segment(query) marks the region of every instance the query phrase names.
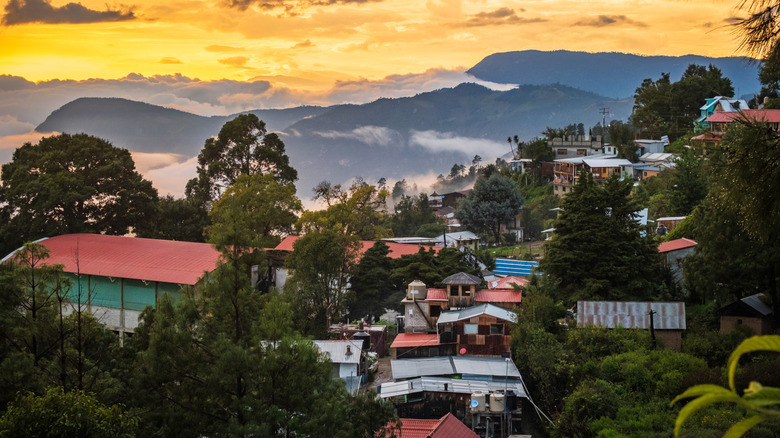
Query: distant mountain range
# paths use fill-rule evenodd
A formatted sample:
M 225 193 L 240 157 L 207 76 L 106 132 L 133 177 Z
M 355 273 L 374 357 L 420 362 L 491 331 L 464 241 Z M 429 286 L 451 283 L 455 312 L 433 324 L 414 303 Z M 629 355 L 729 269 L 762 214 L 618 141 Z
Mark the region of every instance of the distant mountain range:
M 671 57 L 643 57 L 616 53 L 548 52 L 524 51 L 490 55 L 468 71 L 477 78 L 494 82 L 524 84 L 508 91 L 495 91 L 476 84 L 466 84 L 404 98 L 384 99 L 361 105 L 309 106 L 287 109 L 250 111 L 266 122 L 269 132 L 281 132 L 293 165 L 300 171 L 299 192 L 308 197 L 312 187 L 322 180 L 340 183 L 359 175 L 372 182 L 380 178 L 397 179 L 427 174 L 447 174 L 454 163 L 469 164 L 475 155 L 480 155 L 486 163 L 510 154 L 506 138 L 517 134 L 523 141 L 538 137 L 547 126 L 557 128 L 574 123 L 583 123 L 587 129 L 602 121 L 601 109 L 608 108 L 607 120 L 626 120 L 631 114 L 634 90 L 647 77 L 657 79 L 663 71 L 679 76 L 690 63 L 718 65 L 740 91 L 758 91 L 757 68 L 739 58 Z M 223 124 L 234 116 L 205 117 L 149 104 L 116 98 L 81 98 L 67 104 L 52 113 L 36 130 L 40 132 L 84 132 L 107 139 L 115 145 L 137 152 L 178 154 L 188 157 L 197 155 L 208 137 L 216 135 Z
M 731 78 L 737 97 L 759 92 L 758 64 L 752 60 L 741 57 L 728 57 L 716 58 L 693 55 L 675 57 L 667 56 L 641 56 L 622 53 L 596 53 L 576 52 L 560 50 L 547 52 L 529 50 L 491 54 L 469 70 L 468 73 L 483 80 L 506 84 L 545 84 L 558 83 L 612 98 L 632 97 L 636 89 L 645 78 L 659 79 L 662 73 L 670 73 L 672 81 L 678 80 L 690 63 L 707 66 L 711 64 L 719 68 L 725 77 Z
M 481 155 L 487 162 L 510 152 L 505 138 L 514 135 L 526 140 L 540 136 L 546 126 L 559 127 L 581 122 L 590 127 L 601 121 L 600 108 L 609 107 L 613 118 L 626 119 L 630 113 L 632 101 L 607 99 L 595 94 L 560 85 L 523 86 L 507 91 L 494 91 L 476 84 L 463 84 L 454 88 L 419 94 L 413 97 L 394 99 L 382 99 L 366 104 L 251 111 L 267 123 L 269 131 L 281 132 L 293 165 L 300 171 L 299 190 L 307 196 L 313 186 L 324 179 L 338 184 L 359 175 L 370 181 L 382 178 L 397 179 L 428 173 L 447 173 L 454 163 L 470 163 L 474 155 Z M 118 98 L 81 98 L 67 104 L 52 113 L 36 130 L 40 132 L 84 132 L 104 138 L 131 151 L 153 153 L 173 153 L 189 156 L 197 155 L 208 137 L 216 135 L 224 122 L 233 117 L 205 117 L 152 105 Z

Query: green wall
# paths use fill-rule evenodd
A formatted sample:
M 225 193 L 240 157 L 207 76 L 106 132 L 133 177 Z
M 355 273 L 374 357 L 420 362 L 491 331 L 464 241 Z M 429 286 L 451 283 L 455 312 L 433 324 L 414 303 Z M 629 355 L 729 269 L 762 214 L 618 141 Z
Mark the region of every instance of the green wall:
M 71 282 L 69 297 L 70 301 L 74 302 L 78 300 L 79 286 L 81 290 L 81 302 L 86 304 L 90 300 L 92 305 L 118 309 L 122 308 L 130 310 L 141 311 L 147 306 L 154 306 L 157 300 L 165 294 L 171 295 L 174 302 L 178 301 L 180 288 L 178 284 L 156 282 L 89 275 L 81 275 L 80 283 L 75 274 L 66 273 Z

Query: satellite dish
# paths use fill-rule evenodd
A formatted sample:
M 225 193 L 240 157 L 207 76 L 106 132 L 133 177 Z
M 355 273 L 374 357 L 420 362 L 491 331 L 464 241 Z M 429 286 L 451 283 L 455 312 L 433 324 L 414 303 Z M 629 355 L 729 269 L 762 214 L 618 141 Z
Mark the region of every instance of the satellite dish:
M 475 408 L 479 406 L 479 404 L 478 400 L 471 400 L 470 406 L 473 408 Z

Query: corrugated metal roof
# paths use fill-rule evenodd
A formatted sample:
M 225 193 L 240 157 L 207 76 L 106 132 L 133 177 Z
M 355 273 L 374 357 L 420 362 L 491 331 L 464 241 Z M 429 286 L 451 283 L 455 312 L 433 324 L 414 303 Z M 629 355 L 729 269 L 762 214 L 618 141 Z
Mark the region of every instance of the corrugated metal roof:
M 780 110 L 776 109 L 747 109 L 737 112 L 725 112 L 727 111 L 716 112 L 705 120 L 708 122 L 732 122 L 740 117 L 751 121 L 760 122 L 770 122 L 775 123 L 780 122 Z
M 477 285 L 482 283 L 482 279 L 476 276 L 464 272 L 460 272 L 449 276 L 442 280 L 442 283 L 446 285 Z
M 691 239 L 683 238 L 672 240 L 671 241 L 663 242 L 658 246 L 658 252 L 661 253 L 692 247 L 697 245 L 697 242 Z
M 478 305 L 455 311 L 446 312 L 442 312 L 438 320 L 438 324 L 450 323 L 472 318 L 484 314 L 508 321 L 512 322 L 516 321 L 517 315 L 513 312 L 503 308 L 487 303 Z
M 759 293 L 741 299 L 742 302 L 751 307 L 760 313 L 765 316 L 770 315 L 773 313 L 772 309 L 768 306 L 760 299 L 763 295 L 763 293 Z
M 94 234 L 67 234 L 40 240 L 49 251 L 51 256 L 45 262 L 50 265 L 63 264 L 65 272 L 108 277 L 193 285 L 207 272 L 213 271 L 217 266 L 221 254 L 210 244 Z
M 521 381 L 497 381 L 456 379 L 437 377 L 422 377 L 414 379 L 401 381 L 383 383 L 379 388 L 380 392 L 380 397 L 387 398 L 422 392 L 444 392 L 458 394 L 472 394 L 476 392 L 481 392 L 486 393 L 507 390 L 513 391 L 519 397 L 528 398 Z M 446 391 L 444 385 L 447 384 Z
M 434 346 L 441 345 L 438 334 L 412 333 L 399 333 L 394 340 L 390 348 L 407 348 L 411 347 Z
M 630 165 L 632 164 L 629 160 L 616 158 L 598 158 L 596 159 L 586 158 L 582 160 L 586 165 L 592 168 L 595 167 L 617 167 Z
M 448 301 L 446 289 L 434 288 L 428 288 L 427 291 L 427 300 L 432 301 Z
M 577 326 L 586 326 L 591 325 L 611 328 L 620 327 L 628 328 L 649 329 L 650 325 L 650 317 L 649 313 L 651 309 L 655 312 L 653 316 L 654 328 L 658 330 L 686 330 L 685 307 L 684 302 L 633 302 L 611 301 L 577 301 Z
M 532 275 L 533 271 L 538 268 L 538 262 L 534 261 L 530 261 L 507 259 L 496 259 L 496 264 L 493 273 L 500 275 L 507 275 L 528 276 Z M 547 232 L 554 229 L 546 230 L 543 232 Z
M 404 359 L 396 359 L 391 361 L 391 367 L 393 378 L 399 380 L 420 377 L 460 375 L 496 377 L 508 376 L 512 378 L 520 378 L 520 373 L 513 362 L 500 357 L 451 356 L 437 356 L 439 357 Z
M 315 340 L 314 343 L 322 353 L 327 354 L 332 363 L 346 363 L 357 364 L 360 360 L 362 345 L 362 341 L 356 340 Z M 348 347 L 351 354 L 347 354 L 347 347 Z

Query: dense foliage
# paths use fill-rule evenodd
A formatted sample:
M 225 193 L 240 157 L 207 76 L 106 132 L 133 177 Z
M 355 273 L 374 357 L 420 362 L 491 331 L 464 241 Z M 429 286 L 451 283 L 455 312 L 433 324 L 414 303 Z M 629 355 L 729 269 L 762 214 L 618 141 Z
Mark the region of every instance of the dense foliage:
M 108 141 L 84 134 L 61 134 L 41 139 L 37 144 L 26 143 L 15 151 L 11 162 L 3 165 L 0 180 L 0 252 L 4 255 L 28 241 L 62 234 L 83 232 L 125 235 L 132 228 L 142 233 L 150 228 L 156 218 L 157 190 L 135 170 L 135 165 L 128 150 L 113 147 Z

